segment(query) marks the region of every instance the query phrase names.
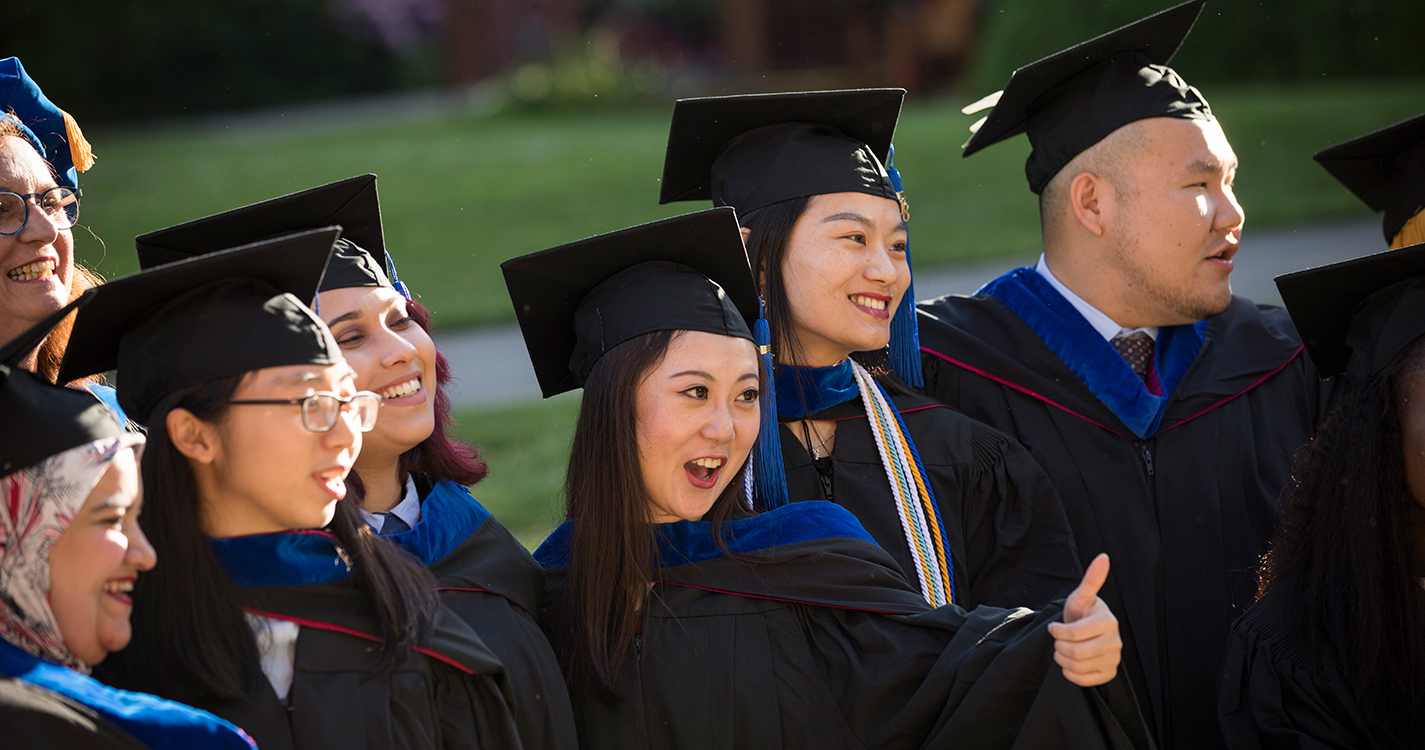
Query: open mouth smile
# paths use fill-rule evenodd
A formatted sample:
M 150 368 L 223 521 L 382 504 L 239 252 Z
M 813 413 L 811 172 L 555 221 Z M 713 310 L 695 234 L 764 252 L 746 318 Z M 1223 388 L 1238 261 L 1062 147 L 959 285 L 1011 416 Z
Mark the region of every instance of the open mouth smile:
M 882 319 L 890 318 L 888 308 L 893 297 L 883 295 L 867 294 L 852 294 L 848 298 L 851 302 L 861 309 L 874 317 Z
M 703 457 L 688 462 L 684 464 L 685 471 L 691 483 L 701 489 L 710 489 L 714 487 L 726 460 L 720 457 Z
M 26 282 L 38 280 L 53 276 L 58 262 L 51 259 L 42 259 L 11 270 L 6 275 L 11 281 Z

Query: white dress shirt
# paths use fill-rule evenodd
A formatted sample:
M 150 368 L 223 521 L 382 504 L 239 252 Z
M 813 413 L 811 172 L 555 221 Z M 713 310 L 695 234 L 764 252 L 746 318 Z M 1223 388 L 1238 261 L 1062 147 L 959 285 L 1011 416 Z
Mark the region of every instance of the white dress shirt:
M 1035 270 L 1042 277 L 1074 307 L 1104 339 L 1108 341 L 1140 331 L 1145 333 L 1156 342 L 1159 331 L 1157 326 L 1132 329 L 1121 326 L 1104 313 L 1093 306 L 1072 291 L 1055 277 L 1048 267 L 1042 253 Z

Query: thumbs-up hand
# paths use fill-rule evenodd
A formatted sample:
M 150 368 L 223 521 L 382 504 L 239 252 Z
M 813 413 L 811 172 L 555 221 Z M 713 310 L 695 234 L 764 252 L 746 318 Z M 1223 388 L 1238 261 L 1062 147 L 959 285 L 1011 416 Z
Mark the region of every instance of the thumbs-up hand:
M 1108 575 L 1110 566 L 1107 554 L 1099 554 L 1089 566 L 1080 584 L 1067 598 L 1063 611 L 1063 622 L 1049 623 L 1049 630 L 1055 641 L 1055 661 L 1062 667 L 1065 677 L 1076 685 L 1087 687 L 1105 684 L 1115 677 L 1121 658 L 1122 643 L 1119 633 L 1117 620 L 1104 601 L 1097 596 Z

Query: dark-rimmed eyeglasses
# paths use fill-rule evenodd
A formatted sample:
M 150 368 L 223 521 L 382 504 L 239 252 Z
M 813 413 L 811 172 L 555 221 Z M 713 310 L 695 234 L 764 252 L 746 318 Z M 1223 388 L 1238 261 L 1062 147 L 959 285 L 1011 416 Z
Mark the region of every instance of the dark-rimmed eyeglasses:
M 303 424 L 306 429 L 313 432 L 322 433 L 329 431 L 336 426 L 339 415 L 350 414 L 356 418 L 355 424 L 362 433 L 371 431 L 374 427 L 382 398 L 374 392 L 362 391 L 353 396 L 344 398 L 332 392 L 319 391 L 304 397 L 292 399 L 229 400 L 228 404 L 241 405 L 300 405 Z
M 0 235 L 14 235 L 20 233 L 28 223 L 31 201 L 43 212 L 58 229 L 68 229 L 74 227 L 79 215 L 81 191 L 76 188 L 57 186 L 39 193 L 23 194 L 7 191 L 0 191 Z

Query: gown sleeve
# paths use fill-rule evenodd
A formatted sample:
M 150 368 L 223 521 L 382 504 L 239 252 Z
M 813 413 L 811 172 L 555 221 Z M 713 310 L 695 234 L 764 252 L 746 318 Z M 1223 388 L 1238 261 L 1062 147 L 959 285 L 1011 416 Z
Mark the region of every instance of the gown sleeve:
M 1129 684 L 1121 675 L 1102 687 L 1082 688 L 1069 682 L 1053 659 L 1053 641 L 1046 624 L 1061 618 L 1061 603 L 1054 603 L 1039 612 L 982 607 L 967 613 L 951 605 L 917 615 L 884 615 L 852 610 L 807 607 L 803 614 L 810 649 L 850 727 L 864 746 L 882 748 L 1073 748 L 1077 750 L 1147 748 L 1153 745 Z
M 147 750 L 146 746 L 131 735 L 107 721 L 87 706 L 41 687 L 29 684 L 16 678 L 0 676 L 0 726 L 3 730 L 3 746 L 21 748 L 72 748 L 76 750 Z
M 1077 586 L 1083 572 L 1066 515 L 1058 495 L 1046 474 L 1022 445 L 994 429 L 976 422 L 971 428 L 970 440 L 973 454 L 964 482 L 966 498 L 957 509 L 965 536 L 965 584 L 957 583 L 958 605 L 969 609 L 977 606 L 1038 608 L 1069 593 Z
M 511 749 L 518 750 L 523 747 L 512 709 L 508 704 L 501 683 L 504 677 L 490 674 L 469 675 L 445 665 L 436 665 L 436 700 L 441 728 L 441 747 L 445 750 Z
M 1271 604 L 1263 599 L 1235 625 L 1228 641 L 1222 670 L 1218 701 L 1219 721 L 1228 748 L 1235 750 L 1315 750 L 1376 747 L 1380 746 L 1354 702 L 1343 676 L 1309 647 L 1282 636 L 1258 609 Z

